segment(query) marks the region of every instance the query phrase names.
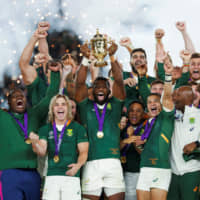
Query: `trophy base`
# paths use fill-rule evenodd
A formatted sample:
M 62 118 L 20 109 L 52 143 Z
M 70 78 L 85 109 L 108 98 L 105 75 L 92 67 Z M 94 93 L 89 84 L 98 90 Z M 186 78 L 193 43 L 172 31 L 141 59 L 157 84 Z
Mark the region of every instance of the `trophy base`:
M 95 66 L 96 67 L 103 67 L 109 64 L 105 61 L 96 61 Z

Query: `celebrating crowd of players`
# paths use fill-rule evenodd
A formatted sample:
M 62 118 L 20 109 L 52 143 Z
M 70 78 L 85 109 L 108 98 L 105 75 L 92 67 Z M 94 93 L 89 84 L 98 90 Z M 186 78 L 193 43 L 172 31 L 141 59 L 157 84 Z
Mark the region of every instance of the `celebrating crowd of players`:
M 165 32 L 159 28 L 155 32 L 156 44 L 155 77 L 148 76 L 147 57 L 145 50 L 141 48 L 134 48 L 129 38 L 120 39 L 120 45 L 126 48 L 130 54 L 131 72 L 124 72 L 122 66 L 115 57 L 118 46 L 113 40 L 108 50 L 111 68 L 108 77 L 99 76 L 99 68 L 95 67 L 95 58 L 87 43 L 81 45 L 82 60 L 79 66 L 70 54 L 65 54 L 60 60 L 55 60 L 49 55 L 47 37 L 50 26 L 48 22 L 40 22 L 37 28 L 24 49 L 19 60 L 19 64 L 26 90 L 26 94 L 19 88 L 10 91 L 8 98 L 9 110 L 0 109 L 0 126 L 1 130 L 0 139 L 0 200 L 40 200 L 65 200 L 96 200 L 100 199 L 117 200 L 199 200 L 200 170 L 200 126 L 200 71 L 200 54 L 196 52 L 189 36 L 184 22 L 177 22 L 176 26 L 183 36 L 185 47 L 180 54 L 183 64 L 179 67 L 173 65 L 170 55 L 165 50 L 162 41 Z M 39 43 L 39 53 L 35 55 L 33 64 L 30 63 L 36 43 Z M 92 87 L 87 86 L 87 76 L 90 71 L 92 82 Z M 42 198 L 39 191 L 42 190 Z

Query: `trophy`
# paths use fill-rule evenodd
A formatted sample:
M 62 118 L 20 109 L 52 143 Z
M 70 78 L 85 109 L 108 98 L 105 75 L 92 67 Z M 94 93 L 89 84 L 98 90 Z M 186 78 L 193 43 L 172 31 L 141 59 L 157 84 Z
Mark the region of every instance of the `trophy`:
M 105 58 L 107 54 L 107 43 L 108 43 L 106 38 L 101 34 L 100 34 L 98 29 L 97 28 L 96 35 L 91 39 L 90 44 L 91 42 L 92 53 L 95 57 L 97 60 L 95 64 L 96 67 L 103 67 L 107 65 L 107 63 L 108 62 L 104 61 L 104 57 Z

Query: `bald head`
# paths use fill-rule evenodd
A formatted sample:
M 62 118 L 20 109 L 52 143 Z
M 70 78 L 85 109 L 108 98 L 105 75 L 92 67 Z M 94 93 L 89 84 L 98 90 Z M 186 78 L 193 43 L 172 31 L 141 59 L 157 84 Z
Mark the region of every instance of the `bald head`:
M 177 89 L 176 90 L 173 95 L 173 100 L 175 104 L 176 109 L 178 109 L 184 111 L 185 104 L 186 105 L 191 105 L 193 102 L 194 98 L 194 94 L 192 88 L 193 87 L 187 86 L 183 86 Z

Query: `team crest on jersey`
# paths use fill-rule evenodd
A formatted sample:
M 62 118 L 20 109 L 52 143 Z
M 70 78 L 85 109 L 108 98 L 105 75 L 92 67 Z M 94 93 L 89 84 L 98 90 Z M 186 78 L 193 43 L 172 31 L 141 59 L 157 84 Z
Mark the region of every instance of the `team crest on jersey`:
M 189 118 L 189 122 L 190 124 L 194 124 L 195 123 L 195 119 L 196 118 L 193 117 Z
M 142 128 L 140 132 L 140 134 L 143 134 L 144 133 L 144 129 Z
M 112 106 L 111 108 L 111 103 L 108 103 L 107 105 L 107 109 L 110 110 L 111 110 Z
M 67 134 L 66 132 L 67 136 L 71 137 L 73 134 L 73 129 L 67 129 Z
M 53 131 L 51 131 L 53 130 L 49 131 L 49 135 L 48 139 L 53 139 L 54 137 Z

